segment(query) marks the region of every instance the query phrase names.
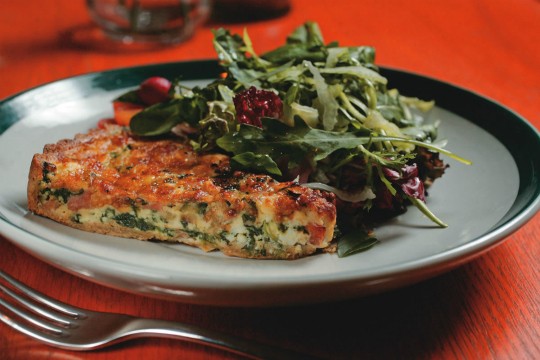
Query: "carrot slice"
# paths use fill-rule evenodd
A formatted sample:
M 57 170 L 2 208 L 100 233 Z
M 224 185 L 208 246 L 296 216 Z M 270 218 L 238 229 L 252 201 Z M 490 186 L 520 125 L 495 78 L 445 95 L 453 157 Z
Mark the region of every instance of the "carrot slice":
M 132 117 L 139 112 L 145 108 L 141 105 L 127 102 L 114 101 L 113 104 L 114 114 L 114 118 L 117 124 L 124 126 L 128 126 L 130 122 Z

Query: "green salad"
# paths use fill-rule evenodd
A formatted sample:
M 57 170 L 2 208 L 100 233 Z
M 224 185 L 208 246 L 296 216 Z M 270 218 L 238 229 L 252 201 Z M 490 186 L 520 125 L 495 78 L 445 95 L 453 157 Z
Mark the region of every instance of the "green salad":
M 412 204 L 438 225 L 446 228 L 445 223 L 429 210 L 426 204 L 426 188 L 443 174 L 448 165 L 440 158 L 441 154 L 467 164 L 471 163 L 445 149 L 445 142 L 437 139 L 438 122 L 427 122 L 425 114 L 434 106 L 434 102 L 401 95 L 398 89 L 391 88 L 389 80 L 381 75 L 375 61 L 375 49 L 369 46 L 344 47 L 335 42 L 325 43 L 318 25 L 308 21 L 288 36 L 284 45 L 264 54 L 257 54 L 246 30 L 242 36 L 223 29 L 214 30 L 214 44 L 224 75 L 204 87 L 185 87 L 181 81 L 173 78 L 164 98 L 154 101 L 141 101 L 141 89 L 128 92 L 116 100 L 122 102 L 145 103 L 144 108 L 131 119 L 129 126 L 134 134 L 151 137 L 173 134 L 187 137 L 196 151 L 230 154 L 232 169 L 268 174 L 280 181 L 296 181 L 304 186 L 331 192 L 336 195 L 338 214 L 338 255 L 344 256 L 369 248 L 378 242 L 373 230 L 378 223 L 402 213 Z

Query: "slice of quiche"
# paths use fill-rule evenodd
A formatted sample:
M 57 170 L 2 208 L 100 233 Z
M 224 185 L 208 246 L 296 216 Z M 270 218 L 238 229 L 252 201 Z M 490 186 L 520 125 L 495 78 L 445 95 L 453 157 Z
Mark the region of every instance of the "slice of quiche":
M 78 229 L 98 233 L 144 240 L 158 240 L 184 243 L 209 251 L 217 249 L 230 256 L 263 259 L 295 259 L 312 254 L 322 249 L 330 250 L 335 247 L 332 243 L 336 218 L 335 198 L 333 194 L 303 187 L 294 182 L 279 182 L 268 176 L 229 170 L 229 157 L 219 154 L 197 154 L 186 142 L 179 139 L 149 139 L 135 137 L 127 128 L 110 123 L 105 123 L 85 134 L 79 134 L 73 139 L 46 145 L 42 154 L 34 155 L 29 173 L 28 192 L 28 209 L 37 214 Z

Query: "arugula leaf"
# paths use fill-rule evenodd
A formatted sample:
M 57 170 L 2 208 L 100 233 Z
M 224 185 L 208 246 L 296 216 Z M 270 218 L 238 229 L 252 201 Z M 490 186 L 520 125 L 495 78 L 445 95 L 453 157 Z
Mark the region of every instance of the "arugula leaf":
M 338 240 L 337 253 L 339 257 L 344 257 L 360 252 L 365 251 L 371 248 L 380 242 L 378 239 L 368 232 L 363 229 L 354 229 L 343 236 Z
M 214 35 L 213 44 L 222 65 L 232 76 L 236 81 L 240 83 L 243 87 L 248 88 L 252 86 L 260 87 L 261 85 L 258 80 L 265 72 L 266 63 L 261 61 L 261 59 L 255 54 L 253 49 L 245 43 L 244 39 L 238 35 L 231 35 L 229 31 L 221 28 L 213 31 Z M 246 56 L 246 53 L 250 53 L 252 56 Z
M 182 122 L 185 122 L 195 127 L 200 120 L 204 118 L 208 111 L 207 97 L 198 89 L 195 89 L 187 95 L 183 96 L 178 95 L 177 97 L 167 102 L 155 104 L 138 113 L 131 119 L 130 128 L 133 133 L 144 136 L 156 136 L 165 134 L 170 132 L 173 127 Z
M 312 128 L 299 118 L 294 119 L 294 126 L 290 127 L 276 119 L 270 118 L 262 118 L 263 129 L 245 124 L 241 124 L 238 131 L 227 134 L 217 140 L 217 145 L 224 150 L 237 155 L 247 152 L 254 152 L 268 155 L 275 160 L 285 156 L 300 162 L 306 159 L 318 161 L 327 157 L 338 149 L 350 149 L 369 142 L 370 137 L 359 137 L 352 133 L 340 133 Z
M 414 205 L 425 215 L 431 220 L 435 223 L 441 227 L 445 228 L 449 226 L 441 220 L 435 215 L 431 212 L 427 206 L 422 200 L 415 198 L 411 196 L 407 196 L 407 197 L 411 202 Z
M 144 104 L 140 99 L 138 95 L 138 90 L 132 90 L 117 97 L 114 101 L 126 102 L 144 105 Z
M 268 173 L 274 175 L 281 176 L 282 172 L 272 158 L 267 154 L 256 154 L 252 152 L 244 152 L 231 158 L 231 165 L 234 167 L 247 169 L 258 172 Z
M 131 119 L 130 126 L 131 130 L 134 134 L 148 136 L 155 136 L 164 134 L 170 132 L 171 129 L 180 122 L 179 115 L 179 108 L 178 103 L 159 103 L 144 109 L 138 113 Z
M 330 68 L 323 68 L 319 71 L 324 74 L 335 74 L 346 75 L 359 78 L 360 79 L 365 79 L 384 84 L 386 84 L 388 80 L 377 72 L 361 65 L 356 66 L 345 66 Z
M 271 162 L 261 162 L 260 159 L 244 155 L 241 162 L 237 162 L 242 168 L 264 170 L 271 174 L 276 174 L 274 164 L 284 157 L 297 163 L 307 162 L 313 164 L 326 158 L 338 150 L 345 149 L 358 149 L 363 153 L 369 156 L 383 166 L 391 166 L 391 164 L 400 164 L 413 156 L 396 154 L 395 159 L 392 154 L 379 155 L 366 149 L 363 145 L 371 143 L 382 143 L 390 141 L 407 143 L 426 147 L 446 154 L 461 162 L 470 163 L 466 160 L 448 151 L 423 142 L 404 138 L 381 136 L 360 136 L 356 133 L 351 132 L 341 133 L 311 128 L 303 121 L 297 117 L 294 121 L 294 126 L 290 127 L 276 119 L 266 118 L 262 119 L 263 128 L 245 124 L 240 125 L 238 131 L 230 132 L 216 140 L 216 144 L 224 150 L 235 155 L 247 153 L 265 154 L 275 161 Z M 253 164 L 249 164 L 249 159 L 256 160 Z
M 294 30 L 287 38 L 287 43 L 295 44 L 300 45 L 304 45 L 308 48 L 316 48 L 320 47 L 324 45 L 323 36 L 321 31 L 317 23 L 310 21 L 308 21 Z
M 211 113 L 208 117 L 204 119 L 199 122 L 200 129 L 199 142 L 194 144 L 194 149 L 206 151 L 213 149 L 216 145 L 216 140 L 223 136 L 225 134 L 229 132 L 229 127 L 228 122 L 225 118 L 227 114 L 223 112 L 222 117 L 218 116 L 214 113 Z
M 317 24 L 313 22 L 307 22 L 302 26 L 298 27 L 287 39 L 287 43 L 284 45 L 266 53 L 261 56 L 264 59 L 271 62 L 271 63 L 280 64 L 291 62 L 298 64 L 305 60 L 317 62 L 325 61 L 328 51 L 324 45 L 321 32 Z

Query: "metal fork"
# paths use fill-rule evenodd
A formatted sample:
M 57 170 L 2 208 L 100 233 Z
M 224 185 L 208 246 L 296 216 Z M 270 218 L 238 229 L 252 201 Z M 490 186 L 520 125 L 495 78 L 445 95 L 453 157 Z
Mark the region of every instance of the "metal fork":
M 156 319 L 138 318 L 124 314 L 99 312 L 80 308 L 60 302 L 32 289 L 0 270 L 0 278 L 10 285 L 9 288 L 0 284 L 0 289 L 4 296 L 0 298 L 0 320 L 19 331 L 33 338 L 53 346 L 70 350 L 85 351 L 99 348 L 130 339 L 144 337 L 153 337 L 174 338 L 196 343 L 203 344 L 255 359 L 299 359 L 308 358 L 307 356 L 242 339 L 223 333 L 202 328 L 192 325 Z M 9 310 L 10 314 L 4 310 Z

